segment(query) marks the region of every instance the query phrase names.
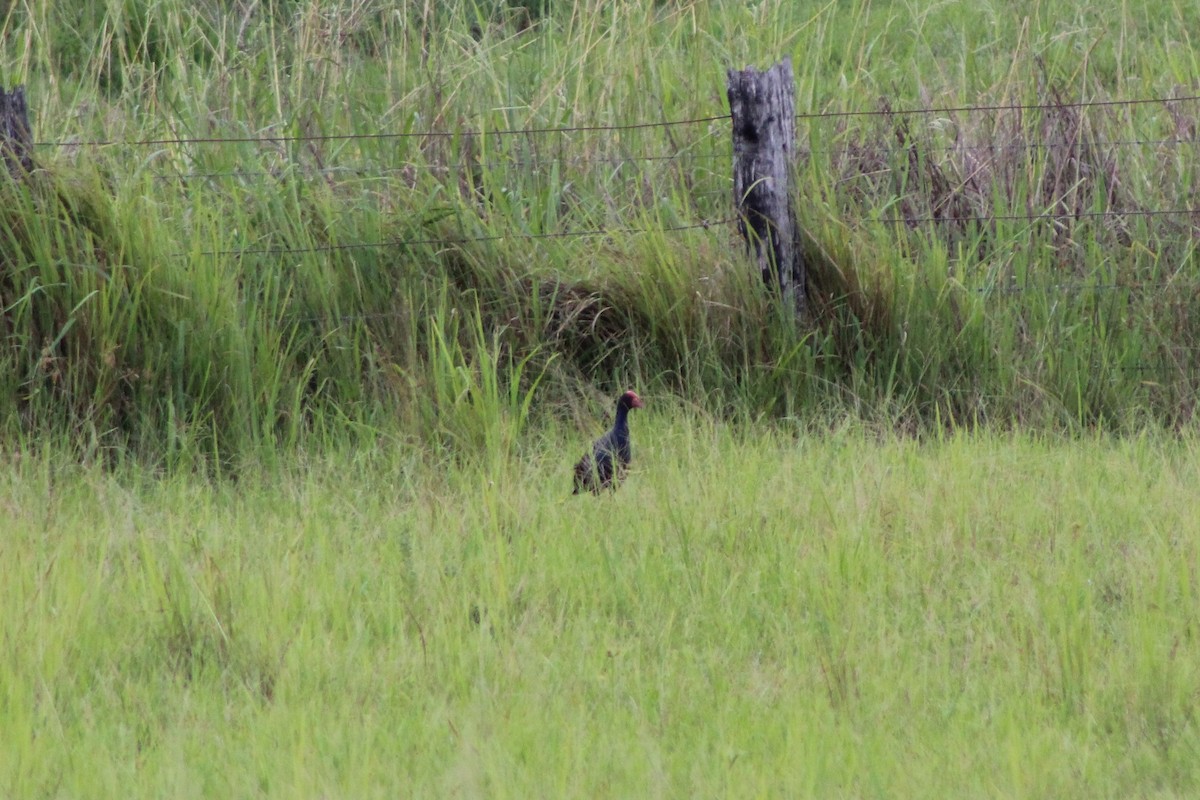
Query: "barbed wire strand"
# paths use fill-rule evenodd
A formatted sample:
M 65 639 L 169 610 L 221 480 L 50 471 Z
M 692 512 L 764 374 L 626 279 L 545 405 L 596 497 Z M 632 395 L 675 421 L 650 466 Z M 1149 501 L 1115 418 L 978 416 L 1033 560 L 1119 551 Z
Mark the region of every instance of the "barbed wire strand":
M 671 127 L 714 122 L 731 119 L 729 114 L 687 119 L 613 125 L 585 125 L 558 127 L 537 127 L 510 129 L 386 132 L 343 134 L 314 134 L 194 137 L 183 137 L 137 140 L 121 140 L 113 139 L 70 141 L 42 141 L 33 144 L 39 147 L 91 147 L 128 146 L 132 147 L 205 144 L 269 144 L 366 140 L 449 138 L 481 138 L 507 136 L 526 136 L 594 132 L 610 132 Z
M 721 161 L 732 159 L 732 152 L 699 154 L 685 153 L 670 155 L 634 155 L 599 157 L 558 156 L 539 159 L 516 159 L 509 161 L 466 162 L 460 161 L 447 164 L 402 162 L 401 166 L 383 167 L 347 166 L 300 170 L 293 164 L 283 166 L 278 169 L 213 171 L 209 172 L 154 172 L 149 175 L 157 180 L 212 180 L 229 178 L 282 177 L 297 174 L 303 177 L 329 177 L 346 176 L 369 179 L 417 171 L 428 172 L 450 172 L 478 168 L 490 170 L 505 168 L 525 168 L 542 169 L 551 165 L 570 166 L 581 164 L 619 166 L 638 163 L 663 163 Z M 934 147 L 920 145 L 921 150 L 943 152 L 983 152 L 992 153 L 1008 150 L 1050 150 L 1079 148 L 1080 142 L 996 142 L 990 143 L 941 145 Z M 1160 147 L 1169 146 L 1200 147 L 1200 139 L 1153 139 L 1109 140 L 1087 143 L 1091 147 L 1105 148 Z M 807 156 L 856 157 L 854 145 L 838 148 L 804 148 L 801 153 Z M 899 154 L 907 151 L 906 147 L 893 146 L 879 149 L 870 148 L 870 155 Z
M 151 146 L 248 143 L 253 144 L 269 144 L 417 138 L 467 138 L 513 136 L 555 135 L 589 132 L 610 132 L 673 127 L 730 120 L 730 113 L 685 119 L 611 125 L 588 125 L 480 130 L 380 132 L 373 133 L 182 137 L 135 140 L 102 139 L 75 141 L 63 140 L 34 142 L 36 147 L 97 147 L 120 146 L 138 147 Z M 795 114 L 797 120 L 834 119 L 856 117 L 895 116 L 1060 109 L 1082 109 L 1200 101 L 1200 94 L 1187 96 L 1105 100 L 917 108 L 803 112 Z
M 989 104 L 972 106 L 916 107 L 901 109 L 852 110 L 836 112 L 817 112 L 797 113 L 797 119 L 816 119 L 875 116 L 908 116 L 926 114 L 944 114 L 1005 111 L 1022 111 L 1068 109 L 1083 109 L 1120 106 L 1134 106 L 1180 102 L 1188 102 L 1200 100 L 1200 95 L 1187 95 L 1176 97 L 1167 97 L 1059 102 L 1050 101 L 1038 103 Z
M 1075 212 L 1071 211 L 1018 214 L 929 216 L 861 218 L 860 222 L 873 222 L 889 224 L 981 222 L 1004 221 L 1059 221 L 1069 219 L 1125 217 L 1136 216 L 1147 217 L 1200 215 L 1200 209 L 1184 208 L 1159 210 L 1143 209 Z

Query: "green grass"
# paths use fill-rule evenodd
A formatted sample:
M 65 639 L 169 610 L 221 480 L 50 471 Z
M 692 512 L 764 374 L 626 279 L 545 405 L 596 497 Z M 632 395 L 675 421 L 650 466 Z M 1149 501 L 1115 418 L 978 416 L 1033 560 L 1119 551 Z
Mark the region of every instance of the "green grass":
M 845 425 L 796 437 L 698 421 L 652 401 L 633 421 L 638 469 L 615 497 L 570 497 L 568 464 L 585 437 L 549 429 L 527 437 L 511 458 L 455 468 L 398 448 L 328 455 L 232 483 L 76 468 L 28 453 L 13 460 L 1 480 L 4 655 L 0 661 L 5 746 L 0 752 L 0 792 L 7 796 L 486 796 L 490 797 L 763 796 L 1190 797 L 1200 788 L 1196 692 L 1197 459 L 1195 442 L 1158 436 L 1075 440 L 982 433 L 920 443 Z
M 1070 102 L 1194 94 L 1196 3 L 989 3 L 487 2 L 105 0 L 84 5 L 10 2 L 0 16 L 0 86 L 27 85 L 40 172 L 0 189 L 0 795 L 7 797 L 454 796 L 1193 797 L 1200 788 L 1196 707 L 1196 405 L 1200 325 L 1195 226 L 1162 212 L 1195 207 L 1197 102 L 1076 109 Z M 792 56 L 797 90 L 798 125 L 797 201 L 818 315 L 798 325 L 764 290 L 731 224 L 731 201 L 724 70 Z M 634 419 L 636 472 L 616 496 L 571 498 L 569 467 L 629 386 L 650 402 Z M 836 112 L 1042 103 L 1041 110 L 861 117 Z M 565 128 L 567 132 L 494 135 L 478 131 Z
M 647 2 L 558 4 L 396 3 L 371 0 L 229 4 L 106 0 L 79 14 L 53 4 L 10 3 L 1 24 L 0 84 L 26 83 L 43 173 L 31 185 L 0 188 L 0 305 L 6 317 L 0 363 L 0 433 L 8 440 L 70 439 L 84 459 L 231 470 L 303 443 L 313 449 L 379 433 L 444 445 L 425 398 L 490 364 L 497 397 L 528 397 L 535 375 L 543 380 L 525 411 L 535 421 L 576 415 L 582 400 L 634 383 L 730 419 L 788 418 L 815 409 L 919 429 L 988 423 L 1073 431 L 1184 425 L 1194 413 L 1200 328 L 1196 314 L 1195 232 L 1181 216 L 1142 215 L 1194 205 L 1196 101 L 1074 111 L 1056 101 L 1156 98 L 1191 91 L 1197 10 L 1176 0 L 1120 5 L 1023 2 L 999 11 L 985 4 Z M 792 56 L 799 112 L 829 112 L 991 104 L 1051 103 L 1042 111 L 800 119 L 797 205 L 824 314 L 811 326 L 786 323 L 763 291 L 732 225 L 676 229 L 731 216 L 728 121 L 724 70 Z M 962 225 L 913 222 L 947 210 L 981 219 Z M 482 130 L 582 128 L 568 132 L 477 136 Z M 674 127 L 601 128 L 701 119 Z M 1053 222 L 1010 218 L 1054 211 Z

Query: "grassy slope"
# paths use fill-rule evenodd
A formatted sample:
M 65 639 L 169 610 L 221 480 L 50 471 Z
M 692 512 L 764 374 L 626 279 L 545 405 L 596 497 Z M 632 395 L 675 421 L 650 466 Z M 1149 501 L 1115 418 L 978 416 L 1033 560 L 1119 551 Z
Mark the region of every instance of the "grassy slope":
M 930 171 L 941 170 L 956 187 L 970 174 L 981 183 L 961 199 L 973 214 L 1040 213 L 1064 192 L 1072 209 L 1110 211 L 1106 180 L 1119 176 L 1121 208 L 1160 210 L 1187 207 L 1194 197 L 1195 145 L 1120 145 L 1114 162 L 1073 150 L 1062 165 L 1035 147 L 1002 169 L 968 170 L 952 146 L 1012 137 L 1037 144 L 1071 133 L 1121 142 L 1170 141 L 1200 117 L 1194 103 L 1091 114 L 1081 128 L 1063 116 L 915 118 L 908 133 L 924 155 L 912 167 L 888 126 L 873 118 L 802 121 L 801 221 L 843 276 L 826 288 L 857 297 L 859 316 L 802 343 L 761 298 L 731 225 L 682 232 L 664 229 L 729 216 L 728 123 L 503 137 L 321 139 L 93 147 L 78 142 L 365 134 L 629 124 L 722 115 L 725 68 L 793 56 L 800 111 L 873 110 L 882 95 L 896 107 L 1046 101 L 1052 86 L 1069 98 L 1147 97 L 1189 91 L 1197 10 L 1174 0 L 1123 6 L 1027 2 L 1011 7 L 850 2 L 807 9 L 788 3 L 577 3 L 532 31 L 476 18 L 466 5 L 296 2 L 263 6 L 130 2 L 93 5 L 82 23 L 66 5 L 14 5 L 4 24 L 0 79 L 28 84 L 42 161 L 56 175 L 52 188 L 0 203 L 0 300 L 12 324 L 0 363 L 0 414 L 6 438 L 66 433 L 86 455 L 116 449 L 172 465 L 270 455 L 277 447 L 379 432 L 426 439 L 441 409 L 419 407 L 425 397 L 476 367 L 479 345 L 451 314 L 478 312 L 488 345 L 550 367 L 537 408 L 579 407 L 578 398 L 634 381 L 723 414 L 786 416 L 817 405 L 917 423 L 990 420 L 1062 427 L 1187 421 L 1193 411 L 1200 326 L 1194 314 L 1194 236 L 1173 217 L 1060 221 L 1066 228 L 1007 221 L 959 232 L 879 222 L 896 214 L 927 215 L 936 195 Z M 649 234 L 534 240 L 524 236 L 631 227 Z M 447 361 L 437 348 L 458 331 L 463 349 Z
M 850 428 L 801 440 L 716 427 L 655 409 L 635 419 L 640 469 L 615 498 L 569 498 L 563 454 L 580 443 L 546 431 L 517 458 L 485 468 L 431 470 L 400 455 L 343 455 L 233 487 L 62 470 L 30 457 L 4 472 L 2 555 L 6 644 L 0 666 L 6 745 L 0 751 L 0 786 L 6 796 L 446 796 L 690 796 L 739 795 L 1187 797 L 1197 792 L 1196 659 L 1197 472 L 1194 443 L 1150 438 L 1062 443 L 1025 436 L 974 435 L 925 444 L 872 437 Z

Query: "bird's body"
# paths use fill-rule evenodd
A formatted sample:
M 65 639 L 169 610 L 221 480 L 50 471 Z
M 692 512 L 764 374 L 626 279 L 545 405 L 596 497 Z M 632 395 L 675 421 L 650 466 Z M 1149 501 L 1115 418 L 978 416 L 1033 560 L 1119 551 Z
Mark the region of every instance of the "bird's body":
M 632 453 L 627 417 L 630 409 L 643 407 L 643 403 L 635 392 L 627 391 L 618 399 L 614 424 L 606 433 L 594 442 L 591 452 L 583 456 L 574 467 L 574 495 L 586 490 L 598 495 L 603 489 L 615 489 L 624 476 L 631 461 Z

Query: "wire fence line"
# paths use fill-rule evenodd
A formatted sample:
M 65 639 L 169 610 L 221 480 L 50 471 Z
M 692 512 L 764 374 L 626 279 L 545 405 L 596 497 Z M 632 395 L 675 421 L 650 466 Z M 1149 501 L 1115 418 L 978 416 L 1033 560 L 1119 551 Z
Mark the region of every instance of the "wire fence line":
M 543 169 L 553 166 L 602 165 L 615 167 L 639 163 L 665 163 L 730 161 L 733 155 L 732 151 L 720 153 L 683 153 L 652 155 L 590 156 L 550 156 L 535 159 L 517 158 L 509 160 L 465 161 L 438 163 L 407 161 L 391 167 L 345 166 L 298 169 L 295 164 L 275 170 L 265 169 L 245 169 L 199 172 L 153 172 L 149 175 L 159 181 L 267 178 L 280 178 L 295 174 L 305 177 L 323 177 L 380 178 L 419 171 L 448 173 L 474 169 L 495 170 L 508 168 L 527 169 Z M 1006 150 L 1046 151 L 1079 148 L 1079 141 L 1057 142 L 1015 142 L 995 144 L 958 144 L 933 146 L 921 145 L 923 151 L 995 153 Z M 1088 146 L 1109 149 L 1143 147 L 1200 147 L 1200 138 L 1186 139 L 1161 139 L 1091 141 Z M 855 155 L 854 144 L 838 148 L 801 148 L 801 156 L 827 155 L 851 157 Z M 888 152 L 904 152 L 908 147 L 898 144 L 887 149 Z
M 1183 147 L 1200 145 L 1200 134 L 1187 138 L 1123 139 L 1117 140 L 1067 139 L 1051 142 L 1042 142 L 1010 139 L 1002 141 L 971 144 L 959 141 L 952 144 L 932 144 L 914 141 L 904 144 L 897 143 L 887 148 L 887 152 L 907 152 L 911 147 L 918 146 L 923 151 L 959 153 L 966 152 L 981 152 L 989 154 L 999 154 L 1008 151 L 1049 151 L 1078 149 L 1083 146 L 1104 150 L 1127 149 L 1138 147 Z M 857 142 L 838 147 L 807 148 L 802 151 L 804 155 L 852 155 L 864 149 L 879 150 L 876 146 L 868 148 Z
M 540 170 L 584 164 L 618 168 L 631 164 L 695 164 L 733 159 L 732 148 L 715 153 L 683 152 L 594 156 L 550 153 L 538 155 L 534 144 L 535 156 L 479 160 L 464 159 L 442 164 L 435 158 L 428 161 L 406 161 L 394 166 L 372 165 L 325 166 L 318 155 L 316 168 L 305 169 L 291 159 L 277 168 L 150 172 L 156 181 L 197 181 L 276 179 L 295 176 L 323 178 L 332 181 L 353 179 L 382 180 L 393 175 L 412 182 L 418 173 L 448 173 L 481 170 Z M 324 134 L 168 137 L 135 140 L 45 141 L 34 144 L 47 148 L 171 146 L 247 144 L 268 145 L 299 143 L 395 140 L 461 139 L 550 136 L 562 137 L 577 133 L 614 133 L 706 124 L 731 121 L 728 113 L 682 119 L 609 125 L 592 124 L 557 127 L 533 127 L 481 130 L 443 130 Z M 1200 101 L 1200 94 L 1127 99 L 1064 101 L 953 106 L 808 112 L 795 115 L 798 121 L 871 117 L 933 116 L 964 113 L 1128 107 Z M 799 157 L 806 159 L 821 155 L 852 160 L 862 157 L 877 158 L 919 147 L 923 151 L 982 154 L 982 158 L 1023 151 L 1048 151 L 1079 148 L 1082 142 L 1070 136 L 1062 141 L 1028 141 L 1013 139 L 974 144 L 957 141 L 946 145 L 927 141 L 907 143 L 901 140 L 887 147 L 850 141 L 842 147 L 798 146 Z M 1196 131 L 1190 137 L 1084 140 L 1085 146 L 1109 150 L 1139 147 L 1174 148 L 1200 145 Z M 954 217 L 933 216 L 878 220 L 916 224 L 994 220 L 1031 220 L 1053 215 Z M 1098 212 L 1105 217 L 1132 213 L 1144 216 L 1181 216 L 1196 213 L 1189 208 L 1148 212 Z
M 1180 208 L 1178 209 L 1138 209 L 1095 211 L 1074 211 L 1070 210 L 1035 212 L 1023 214 L 938 215 L 916 216 L 867 217 L 863 220 L 886 224 L 969 223 L 974 222 L 1014 221 L 1022 222 L 1076 220 L 1080 219 L 1142 217 L 1198 216 L 1197 223 L 1200 224 L 1200 208 Z
M 712 123 L 732 120 L 729 113 L 682 119 L 618 124 L 591 124 L 555 127 L 542 127 L 319 134 L 171 137 L 134 140 L 113 139 L 37 141 L 33 146 L 47 148 L 100 147 L 124 146 L 130 147 L 206 145 L 213 144 L 273 144 L 401 139 L 467 139 L 512 136 L 534 136 L 658 129 Z M 1162 105 L 1200 101 L 1200 94 L 1169 97 L 1027 103 L 994 104 L 893 109 L 889 108 L 803 112 L 795 114 L 798 121 L 871 117 L 890 117 L 994 112 L 1131 107 L 1157 104 Z
M 496 145 L 488 158 L 422 162 L 407 161 L 389 166 L 325 166 L 317 155 L 317 169 L 303 169 L 298 160 L 280 158 L 281 169 L 142 173 L 159 180 L 194 180 L 280 178 L 297 175 L 381 177 L 419 170 L 459 171 L 545 168 L 555 165 L 601 165 L 701 163 L 732 159 L 732 151 L 695 153 L 676 147 L 674 152 L 583 156 L 563 153 L 563 147 L 548 146 L 540 156 L 537 145 L 525 145 L 514 158 L 503 158 L 505 147 Z M 111 139 L 44 141 L 34 143 L 40 148 L 173 147 L 252 145 L 257 147 L 296 144 L 343 143 L 358 141 L 455 141 L 487 139 L 553 137 L 565 140 L 576 134 L 610 134 L 731 122 L 729 113 L 683 119 L 615 125 L 587 125 L 476 130 L 445 130 L 312 134 L 258 134 L 239 136 L 168 137 L 131 140 Z M 173 253 L 175 259 L 210 258 L 280 257 L 418 247 L 451 247 L 485 242 L 565 240 L 604 237 L 672 234 L 719 228 L 732 240 L 736 215 L 671 225 L 597 227 L 536 233 L 514 231 L 477 235 L 398 237 L 379 241 L 314 244 L 303 246 L 252 246 Z M 954 129 L 935 123 L 929 128 L 951 132 L 918 139 L 904 127 L 890 122 L 896 141 L 886 147 L 870 143 L 871 155 L 903 153 L 917 146 L 924 151 L 1006 153 L 1079 149 L 1081 145 L 1110 151 L 1138 147 L 1186 147 L 1200 144 L 1194 127 L 1188 136 L 1103 139 L 1084 136 L 1077 130 L 1057 141 L 1026 141 L 1001 131 L 991 143 L 944 142 Z M 868 209 L 857 224 L 915 225 L 1014 222 L 1059 222 L 1064 220 L 1189 217 L 1188 237 L 1195 240 L 1200 227 L 1200 208 L 1187 207 L 1160 209 L 1058 210 L 1053 208 L 1021 214 L 938 214 L 877 216 Z M 798 122 L 860 118 L 892 119 L 915 116 L 936 117 L 963 114 L 1129 108 L 1156 104 L 1169 108 L 1174 104 L 1200 101 L 1200 94 L 1174 97 L 961 106 L 809 112 L 794 115 Z M 963 289 L 987 298 L 1032 293 L 1055 296 L 1111 293 L 1118 304 L 1117 293 L 1156 292 L 1174 288 L 1178 296 L 1189 288 L 1171 280 L 1117 283 L 1109 281 L 1018 285 L 1000 282 Z M 1196 371 L 1200 366 L 1192 357 L 1200 348 L 1172 347 L 1168 353 L 1154 353 L 1137 363 L 1109 365 L 1107 369 L 1133 373 L 1161 372 L 1165 369 Z M 281 315 L 278 322 L 341 325 L 374 320 L 409 319 L 410 313 L 382 311 L 353 314 L 316 315 L 301 313 Z M 828 155 L 854 158 L 853 148 L 862 146 L 842 127 L 833 136 L 846 135 L 846 146 L 799 148 L 800 156 Z M 687 145 L 705 150 L 718 137 L 713 126 L 700 140 L 705 146 Z M 487 145 L 473 149 L 488 153 Z
M 729 113 L 704 117 L 676 120 L 609 125 L 588 125 L 477 130 L 442 130 L 331 134 L 266 135 L 162 138 L 138 140 L 105 139 L 75 141 L 67 140 L 34 142 L 36 147 L 99 147 L 122 146 L 132 147 L 209 144 L 269 144 L 366 140 L 448 138 L 481 138 L 513 136 L 559 135 L 590 132 L 615 132 L 644 129 L 665 128 L 730 120 Z
M 545 146 L 546 154 L 539 155 L 536 143 L 515 158 L 460 159 L 446 163 L 406 161 L 393 166 L 322 166 L 306 169 L 290 159 L 278 169 L 240 169 L 186 172 L 165 171 L 148 173 L 157 181 L 280 178 L 317 176 L 334 180 L 344 177 L 372 179 L 423 171 L 462 172 L 469 170 L 548 169 L 554 166 L 699 163 L 732 159 L 733 151 L 695 153 L 676 147 L 676 152 L 610 155 L 573 155 L 554 152 L 555 145 Z M 235 145 L 274 145 L 371 141 L 500 139 L 506 137 L 569 137 L 576 134 L 610 134 L 731 122 L 728 112 L 682 119 L 607 125 L 595 124 L 547 127 L 311 134 L 251 134 L 240 136 L 164 137 L 129 140 L 112 139 L 45 141 L 34 143 L 41 148 L 172 147 Z M 476 236 L 455 236 L 273 247 L 265 246 L 174 253 L 175 258 L 211 257 L 282 256 L 412 247 L 446 247 L 471 243 L 511 240 L 539 241 L 625 235 L 663 234 L 728 226 L 737 221 L 735 216 L 661 227 L 616 227 L 531 233 L 509 232 Z M 1182 96 L 976 105 L 803 112 L 794 115 L 799 123 L 856 118 L 944 117 L 949 115 L 1123 108 L 1159 105 L 1167 109 L 1177 104 L 1200 102 L 1200 93 Z M 1113 209 L 1098 211 L 1049 210 L 1013 213 L 963 215 L 930 213 L 876 216 L 867 210 L 855 224 L 924 225 L 1012 222 L 1058 222 L 1071 219 L 1196 218 L 1186 226 L 1189 238 L 1200 228 L 1200 208 L 1182 207 L 1165 209 Z M 1139 147 L 1194 147 L 1200 144 L 1200 134 L 1191 130 L 1191 136 L 1102 139 L 1067 137 L 1060 141 L 1029 141 L 1013 138 L 984 143 L 905 141 L 900 137 L 887 148 L 871 142 L 870 155 L 905 152 L 915 145 L 925 151 L 998 153 L 1080 148 L 1081 144 L 1109 151 Z M 824 155 L 851 158 L 862 153 L 863 144 L 852 141 L 843 146 L 798 147 L 802 158 Z M 1038 288 L 1037 292 L 1132 291 L 1132 286 L 1102 285 Z M 993 287 L 988 294 L 1033 290 Z M 696 192 L 696 196 L 714 196 L 720 192 Z
M 1185 96 L 1124 99 L 1068 101 L 1064 102 L 1050 101 L 1035 103 L 990 104 L 969 106 L 917 107 L 902 109 L 883 108 L 871 110 L 851 110 L 839 112 L 812 112 L 796 114 L 798 119 L 811 119 L 880 116 L 901 116 L 1010 111 L 1034 111 L 1045 110 L 1125 107 L 1195 101 L 1200 100 L 1200 95 L 1183 95 Z

